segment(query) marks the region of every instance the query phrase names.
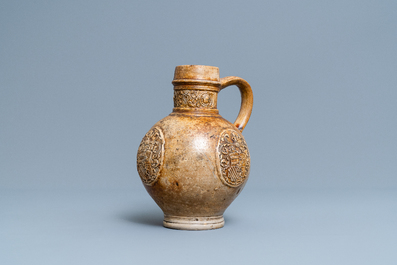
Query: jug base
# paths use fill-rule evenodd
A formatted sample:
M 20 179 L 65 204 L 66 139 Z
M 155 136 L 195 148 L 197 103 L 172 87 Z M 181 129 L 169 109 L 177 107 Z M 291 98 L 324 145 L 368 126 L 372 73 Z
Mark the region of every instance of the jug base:
M 175 216 L 165 215 L 164 217 L 163 226 L 167 228 L 182 230 L 208 230 L 222 228 L 224 225 L 224 220 L 223 216 L 199 217 L 195 217 Z

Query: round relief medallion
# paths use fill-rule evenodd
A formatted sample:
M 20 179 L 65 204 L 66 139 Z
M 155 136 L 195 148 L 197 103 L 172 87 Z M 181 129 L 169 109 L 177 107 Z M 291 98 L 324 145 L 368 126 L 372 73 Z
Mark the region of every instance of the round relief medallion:
M 160 128 L 155 127 L 150 130 L 146 134 L 142 140 L 139 147 L 137 157 L 137 164 L 138 172 L 144 184 L 149 185 L 154 184 L 158 177 L 160 172 L 161 167 L 163 163 L 164 151 L 164 137 Z
M 250 156 L 247 145 L 243 137 L 239 135 L 236 131 L 232 130 L 226 130 L 221 133 L 218 145 L 217 152 L 219 161 L 220 171 L 220 177 L 223 183 L 229 186 L 233 187 L 237 187 L 241 185 L 248 177 L 250 169 Z

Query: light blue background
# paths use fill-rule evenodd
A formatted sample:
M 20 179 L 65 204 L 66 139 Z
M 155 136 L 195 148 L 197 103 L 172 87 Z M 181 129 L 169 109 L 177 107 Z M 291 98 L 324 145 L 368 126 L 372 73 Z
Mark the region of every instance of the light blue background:
M 0 264 L 100 264 L 142 264 L 143 260 L 169 263 L 179 255 L 180 259 L 193 257 L 192 264 L 211 260 L 221 262 L 227 253 L 233 253 L 236 258 L 225 258 L 229 262 L 258 261 L 281 264 L 396 264 L 397 212 L 397 1 L 0 1 Z M 145 192 L 135 168 L 136 151 L 142 138 L 152 125 L 172 111 L 172 82 L 174 67 L 183 64 L 200 64 L 218 66 L 222 77 L 235 74 L 247 80 L 254 90 L 254 110 L 244 133 L 252 158 L 250 179 L 244 191 L 227 212 L 225 228 L 215 231 L 194 233 L 168 230 L 161 227 L 161 212 Z M 240 100 L 237 88 L 229 88 L 219 94 L 220 114 L 232 122 L 237 116 Z M 154 258 L 148 248 L 161 248 L 162 255 Z

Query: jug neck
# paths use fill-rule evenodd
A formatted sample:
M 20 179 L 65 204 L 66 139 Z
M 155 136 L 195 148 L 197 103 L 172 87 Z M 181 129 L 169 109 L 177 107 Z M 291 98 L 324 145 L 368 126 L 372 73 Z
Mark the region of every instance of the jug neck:
M 217 97 L 220 90 L 219 70 L 217 67 L 196 65 L 186 65 L 182 66 L 177 66 L 175 70 L 174 79 L 172 82 L 174 86 L 174 106 L 173 113 L 198 114 L 202 114 L 217 115 L 219 112 L 217 108 Z
M 174 107 L 173 112 L 178 113 L 199 113 L 218 114 L 219 112 L 217 108 L 217 99 L 218 93 L 220 89 L 220 82 L 214 82 L 210 84 L 197 80 L 195 82 L 191 80 L 187 81 L 180 82 L 179 80 L 173 80 L 174 88 Z

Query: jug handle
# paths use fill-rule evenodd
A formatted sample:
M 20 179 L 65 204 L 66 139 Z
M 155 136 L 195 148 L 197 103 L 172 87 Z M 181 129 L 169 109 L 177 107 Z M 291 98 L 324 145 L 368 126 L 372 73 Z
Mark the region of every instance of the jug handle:
M 251 87 L 248 82 L 243 79 L 239 77 L 233 76 L 230 76 L 219 79 L 221 83 L 220 90 L 232 85 L 236 85 L 239 89 L 241 94 L 241 105 L 239 113 L 237 118 L 234 124 L 241 132 L 243 131 L 250 118 L 252 110 L 253 104 L 253 93 Z

